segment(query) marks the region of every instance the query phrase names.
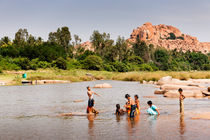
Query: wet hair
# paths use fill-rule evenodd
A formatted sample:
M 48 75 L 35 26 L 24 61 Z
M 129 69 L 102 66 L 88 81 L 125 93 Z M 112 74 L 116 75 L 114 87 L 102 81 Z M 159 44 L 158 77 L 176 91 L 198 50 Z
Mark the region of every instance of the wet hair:
M 139 96 L 137 95 L 133 96 L 136 97 L 138 100 Z
M 130 97 L 130 95 L 128 94 L 126 94 L 125 97 L 126 98 Z
M 178 91 L 181 92 L 184 90 L 181 88 L 179 88 Z
M 152 101 L 148 101 L 147 103 L 148 105 L 152 105 Z
M 120 104 L 116 104 L 116 108 L 119 109 L 120 109 Z
M 91 87 L 87 86 L 87 90 L 88 89 Z
M 120 104 L 116 104 L 116 115 L 119 115 L 120 114 L 120 110 L 119 112 L 120 108 Z

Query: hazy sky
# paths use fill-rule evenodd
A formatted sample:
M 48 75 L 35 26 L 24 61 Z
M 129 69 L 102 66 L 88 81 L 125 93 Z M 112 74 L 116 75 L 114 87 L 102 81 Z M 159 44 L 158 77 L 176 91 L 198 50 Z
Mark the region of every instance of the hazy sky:
M 210 41 L 210 0 L 0 0 L 0 38 L 4 36 L 8 36 L 12 39 L 19 28 L 27 28 L 29 33 L 35 36 L 40 36 L 46 40 L 50 31 L 56 31 L 58 27 L 64 26 L 68 26 L 72 34 L 78 34 L 82 39 L 82 41 L 87 41 L 94 30 L 98 30 L 101 32 L 106 32 L 111 34 L 111 38 L 116 39 L 118 35 L 128 38 L 133 29 L 138 27 L 146 22 L 150 22 L 155 25 L 162 24 L 172 25 L 178 28 L 183 32 L 197 37 L 201 41 Z

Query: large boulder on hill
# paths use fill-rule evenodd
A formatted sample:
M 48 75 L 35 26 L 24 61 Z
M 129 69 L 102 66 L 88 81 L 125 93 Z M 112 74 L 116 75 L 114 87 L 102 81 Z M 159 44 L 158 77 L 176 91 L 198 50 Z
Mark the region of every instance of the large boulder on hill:
M 184 92 L 183 90 L 183 95 L 187 98 L 192 97 L 199 98 L 203 97 L 203 95 L 201 91 L 199 90 L 185 90 Z M 173 98 L 179 98 L 179 94 L 180 95 L 178 91 L 174 90 L 170 90 L 172 91 L 168 91 L 164 93 L 164 97 Z
M 102 83 L 104 84 L 97 84 L 93 87 L 96 88 L 112 88 L 112 86 L 111 85 L 107 83 Z
M 180 30 L 175 27 L 168 25 L 161 24 L 159 25 L 152 25 L 150 22 L 146 23 L 141 26 L 134 29 L 130 36 L 130 37 L 127 41 L 132 43 L 137 41 L 137 39 L 141 39 L 140 40 L 145 42 L 148 44 L 153 44 L 155 48 L 156 47 L 161 46 L 167 49 L 168 50 L 172 50 L 177 49 L 178 51 L 181 50 L 185 52 L 188 51 L 194 51 L 199 52 L 206 53 L 206 54 L 210 52 L 210 42 L 199 42 L 197 38 L 186 34 L 183 34 Z

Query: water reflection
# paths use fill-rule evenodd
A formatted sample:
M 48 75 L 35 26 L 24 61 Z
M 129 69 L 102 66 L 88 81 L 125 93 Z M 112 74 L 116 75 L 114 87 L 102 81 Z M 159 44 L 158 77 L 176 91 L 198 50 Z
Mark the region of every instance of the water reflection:
M 180 115 L 180 133 L 182 136 L 185 132 L 185 127 L 184 114 L 182 112 Z
M 88 123 L 88 129 L 89 127 L 88 132 L 89 136 L 92 137 L 94 136 L 94 128 L 95 124 L 94 126 L 94 120 L 96 116 L 97 115 L 87 115 L 87 118 L 89 122 Z

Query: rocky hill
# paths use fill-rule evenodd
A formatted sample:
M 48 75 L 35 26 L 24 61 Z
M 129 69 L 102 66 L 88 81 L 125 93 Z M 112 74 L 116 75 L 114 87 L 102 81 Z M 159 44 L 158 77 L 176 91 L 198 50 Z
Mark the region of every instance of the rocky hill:
M 189 50 L 192 51 L 200 52 L 205 53 L 205 54 L 210 53 L 210 42 L 199 42 L 197 38 L 186 34 L 183 34 L 180 30 L 175 27 L 168 25 L 161 24 L 159 25 L 153 25 L 150 23 L 146 23 L 136 29 L 134 29 L 130 36 L 130 38 L 126 40 L 132 43 L 136 42 L 136 41 L 138 37 L 141 41 L 145 41 L 148 44 L 153 44 L 155 47 L 160 46 L 165 48 L 169 50 L 172 50 L 177 49 L 178 51 L 181 50 L 185 52 Z M 94 49 L 91 42 L 87 41 L 80 45 L 86 50 L 89 50 L 94 51 Z
M 196 51 L 196 52 L 200 51 L 203 53 L 209 53 L 210 51 L 210 42 L 199 42 L 197 38 L 192 36 L 181 33 L 182 32 L 178 29 L 172 26 L 162 24 L 158 25 L 153 25 L 150 23 L 146 23 L 136 29 L 134 29 L 130 36 L 131 37 L 127 40 L 130 42 L 135 42 L 137 39 L 138 38 L 142 41 L 144 41 L 149 44 L 153 44 L 155 47 L 160 46 L 161 46 L 169 50 L 173 50 L 175 49 L 184 51 L 184 52 L 189 50 L 192 51 Z

